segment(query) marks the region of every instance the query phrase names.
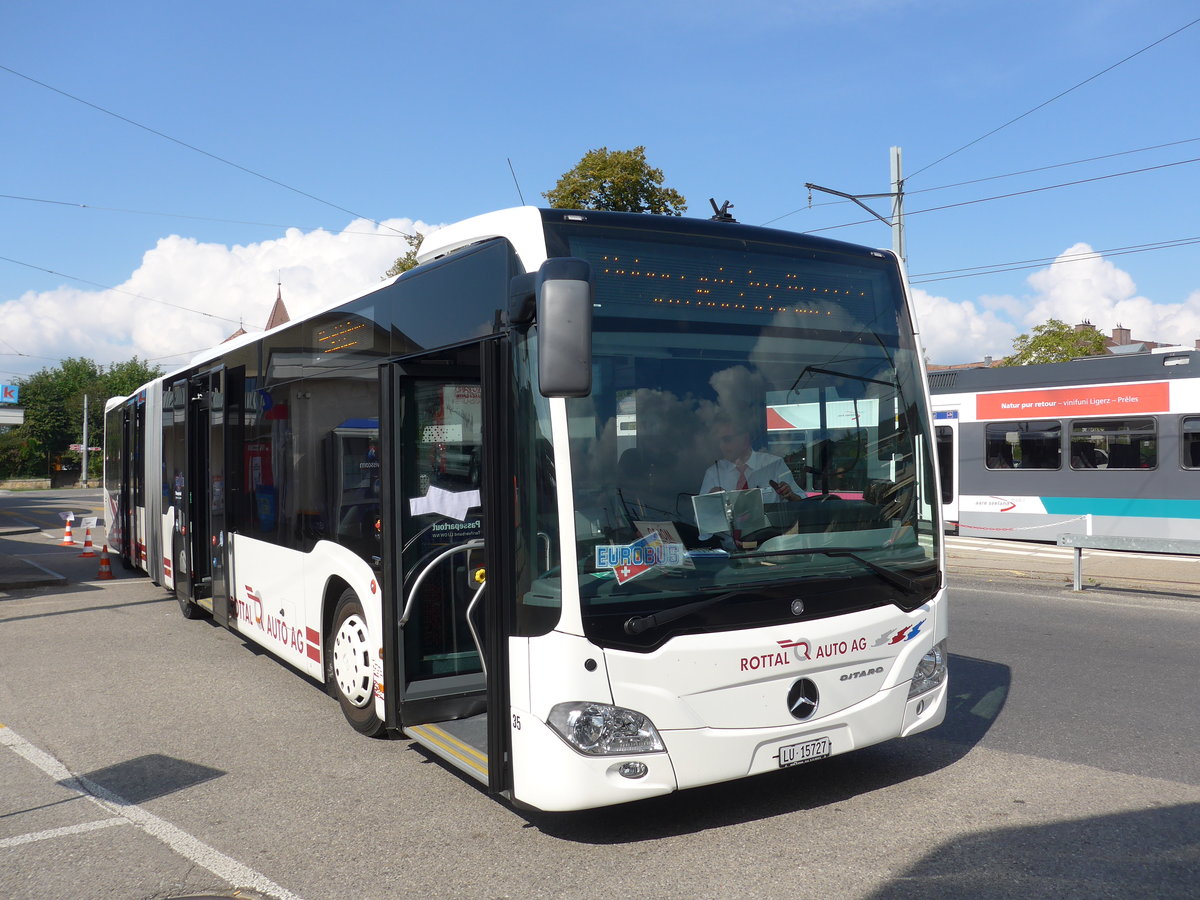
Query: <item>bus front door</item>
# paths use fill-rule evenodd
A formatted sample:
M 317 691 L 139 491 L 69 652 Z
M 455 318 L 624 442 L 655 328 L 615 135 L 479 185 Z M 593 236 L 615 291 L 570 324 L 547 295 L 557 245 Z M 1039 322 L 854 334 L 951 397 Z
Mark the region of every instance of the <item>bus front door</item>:
M 495 610 L 503 595 L 488 578 L 493 570 L 488 486 L 497 479 L 488 475 L 498 449 L 486 442 L 485 397 L 490 380 L 480 358 L 495 358 L 495 347 L 477 345 L 384 367 L 384 420 L 381 424 L 385 464 L 384 521 L 396 527 L 384 534 L 386 583 L 391 593 L 385 606 L 385 646 L 388 723 L 495 791 L 503 790 L 505 767 L 488 766 L 496 741 L 497 722 L 489 723 L 489 678 L 503 677 Z

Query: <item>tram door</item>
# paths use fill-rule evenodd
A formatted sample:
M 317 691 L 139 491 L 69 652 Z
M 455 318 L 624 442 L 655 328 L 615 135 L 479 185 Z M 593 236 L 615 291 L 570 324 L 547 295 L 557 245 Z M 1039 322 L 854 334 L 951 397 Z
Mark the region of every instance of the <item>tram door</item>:
M 956 531 L 959 519 L 958 485 L 959 469 L 958 439 L 959 441 L 958 421 L 959 411 L 955 409 L 943 409 L 934 411 L 935 437 L 943 517 L 943 527 L 950 531 Z
M 389 725 L 404 727 L 405 732 L 496 791 L 503 789 L 507 769 L 488 762 L 505 758 L 508 739 L 504 607 L 507 602 L 502 554 L 495 549 L 503 492 L 497 492 L 503 440 L 494 441 L 488 405 L 496 378 L 489 375 L 489 361 L 498 358 L 494 342 L 385 365 L 382 427 L 386 468 L 384 519 L 393 530 L 385 536 L 387 583 L 390 589 L 385 618 L 385 651 Z M 486 714 L 502 703 L 499 716 Z

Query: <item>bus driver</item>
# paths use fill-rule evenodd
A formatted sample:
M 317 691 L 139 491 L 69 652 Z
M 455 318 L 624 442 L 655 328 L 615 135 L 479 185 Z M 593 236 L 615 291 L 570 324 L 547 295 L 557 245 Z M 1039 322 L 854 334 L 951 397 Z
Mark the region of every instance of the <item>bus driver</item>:
M 762 490 L 764 503 L 779 500 L 801 500 L 807 497 L 796 482 L 792 473 L 783 459 L 767 452 L 752 449 L 749 431 L 724 414 L 720 414 L 714 419 L 713 434 L 718 443 L 720 456 L 706 471 L 700 489 L 700 494 L 725 490 L 731 491 L 758 488 Z

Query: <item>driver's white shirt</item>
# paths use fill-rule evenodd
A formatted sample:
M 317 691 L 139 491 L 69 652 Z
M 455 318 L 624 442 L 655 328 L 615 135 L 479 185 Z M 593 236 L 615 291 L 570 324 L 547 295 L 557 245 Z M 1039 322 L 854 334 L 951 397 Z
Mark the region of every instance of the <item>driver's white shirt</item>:
M 748 488 L 762 489 L 764 502 L 775 502 L 781 499 L 770 486 L 770 481 L 788 484 L 797 494 L 803 493 L 783 458 L 763 451 L 752 451 L 746 460 L 745 474 Z M 722 457 L 707 468 L 699 493 L 707 493 L 717 488 L 730 491 L 737 490 L 741 472 L 734 463 Z

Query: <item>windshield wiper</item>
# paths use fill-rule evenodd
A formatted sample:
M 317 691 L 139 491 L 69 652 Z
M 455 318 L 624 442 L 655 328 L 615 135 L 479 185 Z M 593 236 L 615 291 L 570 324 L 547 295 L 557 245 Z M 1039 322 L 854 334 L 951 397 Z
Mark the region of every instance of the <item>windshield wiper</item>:
M 742 588 L 673 608 L 657 613 L 644 616 L 633 616 L 626 621 L 623 627 L 625 632 L 630 635 L 638 635 L 649 629 L 658 625 L 663 625 L 722 602 L 738 594 L 745 592 L 745 588 L 753 585 L 747 585 Z
M 849 557 L 878 575 L 886 581 L 910 594 L 916 593 L 921 587 L 916 581 L 867 559 L 854 549 L 830 547 L 822 548 L 811 547 L 756 553 L 732 554 L 730 559 L 775 557 L 797 555 L 824 555 L 832 557 Z
M 856 550 L 849 548 L 798 548 L 793 550 L 774 551 L 763 553 L 732 554 L 730 559 L 775 557 L 801 554 L 851 558 L 889 583 L 909 594 L 916 594 L 922 588 L 916 581 L 880 565 L 860 555 Z M 623 629 L 628 635 L 638 635 L 654 627 L 666 624 L 721 603 L 730 598 L 758 586 L 778 584 L 774 581 L 744 584 L 738 589 L 645 616 L 634 616 L 625 621 Z

